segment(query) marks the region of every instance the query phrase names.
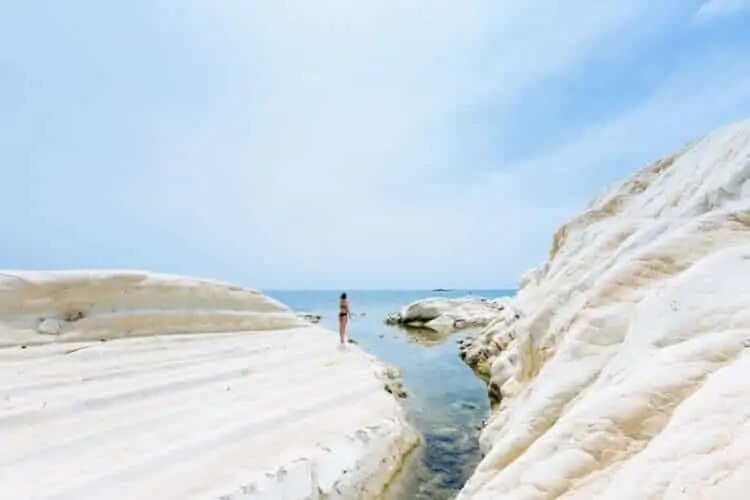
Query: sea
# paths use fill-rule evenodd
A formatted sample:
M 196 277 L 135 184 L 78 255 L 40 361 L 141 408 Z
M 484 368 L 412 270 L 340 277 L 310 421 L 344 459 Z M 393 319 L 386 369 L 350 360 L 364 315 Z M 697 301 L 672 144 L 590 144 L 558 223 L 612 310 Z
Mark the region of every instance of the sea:
M 430 297 L 461 297 L 472 296 L 492 298 L 514 295 L 515 290 L 453 290 L 443 291 L 421 290 L 346 290 L 353 316 L 348 325 L 348 336 L 363 348 L 384 362 L 398 367 L 409 395 L 403 402 L 409 419 L 423 436 L 423 443 L 412 455 L 386 495 L 387 500 L 445 500 L 454 498 L 482 458 L 477 439 L 479 426 L 489 412 L 486 386 L 459 358 L 458 340 L 479 332 L 474 329 L 443 335 L 426 330 L 404 329 L 384 324 L 387 315 L 414 301 Z M 331 330 L 331 342 L 337 342 L 339 291 L 321 290 L 263 290 L 267 294 L 299 312 L 309 312 L 322 315 L 320 325 Z

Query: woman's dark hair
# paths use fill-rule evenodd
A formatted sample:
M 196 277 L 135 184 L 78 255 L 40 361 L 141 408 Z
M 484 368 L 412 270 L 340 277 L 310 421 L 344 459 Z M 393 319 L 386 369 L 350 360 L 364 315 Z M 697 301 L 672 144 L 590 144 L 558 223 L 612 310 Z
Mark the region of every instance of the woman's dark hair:
M 340 297 L 341 299 L 345 299 L 347 298 L 347 294 L 345 292 L 343 293 L 342 293 Z

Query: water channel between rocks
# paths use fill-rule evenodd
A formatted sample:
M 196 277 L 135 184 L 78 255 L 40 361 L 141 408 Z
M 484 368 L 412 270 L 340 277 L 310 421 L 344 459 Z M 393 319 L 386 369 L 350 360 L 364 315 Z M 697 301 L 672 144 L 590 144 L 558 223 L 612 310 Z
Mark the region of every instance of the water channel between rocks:
M 467 331 L 446 336 L 426 331 L 406 330 L 385 325 L 383 321 L 388 312 L 399 309 L 409 302 L 431 296 L 466 296 L 470 291 L 454 291 L 446 293 L 423 291 L 348 291 L 351 307 L 355 317 L 350 321 L 349 334 L 359 345 L 385 363 L 399 367 L 409 397 L 403 401 L 410 420 L 423 437 L 423 443 L 407 460 L 402 471 L 386 494 L 386 500 L 445 500 L 454 498 L 481 459 L 477 438 L 477 427 L 487 415 L 488 404 L 485 386 L 459 358 L 457 340 L 475 332 Z M 337 292 L 333 291 L 270 291 L 265 292 L 299 311 L 308 311 L 322 314 L 321 326 L 337 331 Z M 509 295 L 507 291 L 482 291 L 474 294 L 489 297 Z

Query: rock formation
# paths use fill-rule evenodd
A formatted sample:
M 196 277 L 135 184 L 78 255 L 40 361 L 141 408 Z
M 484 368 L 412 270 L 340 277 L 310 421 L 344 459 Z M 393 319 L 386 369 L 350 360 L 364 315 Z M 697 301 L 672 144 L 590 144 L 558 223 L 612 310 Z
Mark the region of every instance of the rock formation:
M 646 167 L 604 193 L 554 235 L 547 262 L 523 276 L 517 296 L 479 337 L 462 347 L 462 357 L 489 380 L 494 411 L 480 439 L 487 454 L 457 499 L 461 500 L 518 499 L 745 499 L 750 485 L 750 354 L 745 345 L 750 335 L 750 121 L 727 126 Z
M 354 345 L 339 350 L 336 335 L 309 324 L 286 307 L 256 291 L 204 280 L 142 272 L 0 272 L 0 457 L 0 489 L 4 498 L 77 499 L 108 497 L 125 499 L 180 498 L 376 499 L 418 440 L 390 389 L 398 386 L 394 372 Z
M 385 323 L 393 325 L 401 325 L 414 328 L 426 328 L 440 332 L 456 330 L 473 327 L 481 327 L 486 326 L 495 319 L 504 308 L 508 298 L 491 299 L 476 297 L 467 297 L 465 298 L 427 298 L 410 303 L 399 312 L 390 313 L 386 318 Z
M 395 366 L 389 366 L 384 372 L 384 389 L 390 393 L 401 399 L 408 397 L 408 393 L 403 384 L 400 370 Z
M 298 311 L 297 316 L 311 323 L 315 324 L 319 323 L 322 319 L 322 315 L 316 313 L 306 312 L 299 312 Z

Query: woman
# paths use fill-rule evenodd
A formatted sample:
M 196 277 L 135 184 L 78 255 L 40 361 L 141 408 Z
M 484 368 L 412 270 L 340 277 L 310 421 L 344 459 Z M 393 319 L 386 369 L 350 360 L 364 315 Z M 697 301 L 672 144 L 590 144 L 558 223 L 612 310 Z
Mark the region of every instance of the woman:
M 346 293 L 342 293 L 340 297 L 339 304 L 339 327 L 340 341 L 343 346 L 345 343 L 345 335 L 347 323 L 350 316 L 349 304 Z

